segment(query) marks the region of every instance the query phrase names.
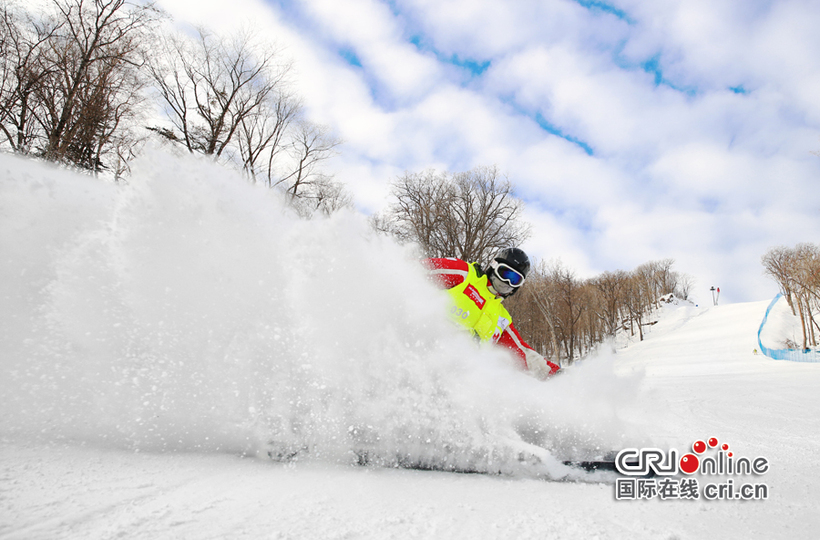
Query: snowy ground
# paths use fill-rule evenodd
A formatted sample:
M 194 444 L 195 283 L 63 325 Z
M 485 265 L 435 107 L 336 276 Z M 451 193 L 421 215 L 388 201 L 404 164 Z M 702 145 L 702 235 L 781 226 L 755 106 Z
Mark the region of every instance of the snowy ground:
M 124 189 L 0 155 L 0 411 L 0 538 L 805 538 L 816 538 L 820 484 L 810 470 L 820 443 L 816 389 L 820 384 L 820 365 L 778 362 L 753 354 L 758 326 L 768 301 L 714 307 L 669 306 L 644 342 L 593 360 L 545 384 L 518 373 L 493 351 L 480 350 L 440 323 L 438 297 L 403 250 L 370 235 L 355 215 L 308 223 L 270 207 L 275 202 L 204 164 L 156 155 Z M 616 501 L 612 482 L 552 481 L 569 473 L 548 459 L 589 449 L 649 445 L 688 451 L 695 440 L 716 436 L 740 456 L 769 458 L 770 472 L 756 479 L 769 485 L 767 501 Z M 351 465 L 351 449 L 364 443 L 385 463 L 398 453 L 424 463 L 467 464 L 488 470 L 510 470 L 514 475 L 461 474 Z M 523 434 L 550 449 L 533 475 L 512 466 Z M 275 463 L 263 457 L 269 450 L 307 452 L 294 463 Z M 409 283 L 416 287 L 413 295 L 402 294 Z

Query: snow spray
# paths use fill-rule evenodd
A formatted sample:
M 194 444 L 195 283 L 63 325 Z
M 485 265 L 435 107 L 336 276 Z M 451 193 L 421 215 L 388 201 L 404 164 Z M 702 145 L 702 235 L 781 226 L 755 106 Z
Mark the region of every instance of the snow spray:
M 343 211 L 329 218 L 302 219 L 290 210 L 281 196 L 205 160 L 153 151 L 137 162 L 127 184 L 119 185 L 9 156 L 0 156 L 5 175 L 0 184 L 0 356 L 1 437 L 75 441 L 145 451 L 213 451 L 251 454 L 283 460 L 313 459 L 344 463 L 422 466 L 504 472 L 526 450 L 557 476 L 562 465 L 551 457 L 623 447 L 627 427 L 618 414 L 630 401 L 636 382 L 616 377 L 606 357 L 543 384 L 517 369 L 505 351 L 479 346 L 446 321 L 446 296 L 430 283 L 414 251 L 372 231 L 361 214 Z

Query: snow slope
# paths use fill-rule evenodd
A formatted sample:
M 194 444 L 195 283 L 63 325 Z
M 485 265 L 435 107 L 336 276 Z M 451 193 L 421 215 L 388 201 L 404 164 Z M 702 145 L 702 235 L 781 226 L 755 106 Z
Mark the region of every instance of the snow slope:
M 412 253 L 370 233 L 362 217 L 352 214 L 305 222 L 290 214 L 275 196 L 204 162 L 156 153 L 141 162 L 129 186 L 118 186 L 0 155 L 0 538 L 696 538 L 812 538 L 820 522 L 812 508 L 820 492 L 807 467 L 820 440 L 815 390 L 820 382 L 820 365 L 777 362 L 752 353 L 766 301 L 709 308 L 669 307 L 644 342 L 591 360 L 544 384 L 516 371 L 504 353 L 476 347 L 443 321 L 444 299 L 426 280 Z M 580 478 L 557 462 L 561 458 L 642 445 L 688 449 L 694 440 L 713 436 L 729 443 L 739 455 L 768 457 L 770 496 L 766 501 L 615 501 L 611 478 Z M 399 459 L 426 466 L 468 468 L 507 474 L 481 475 L 390 468 Z M 267 452 L 296 458 L 287 463 L 269 461 Z M 519 453 L 540 458 L 533 466 L 517 462 Z M 355 466 L 364 451 L 374 465 Z

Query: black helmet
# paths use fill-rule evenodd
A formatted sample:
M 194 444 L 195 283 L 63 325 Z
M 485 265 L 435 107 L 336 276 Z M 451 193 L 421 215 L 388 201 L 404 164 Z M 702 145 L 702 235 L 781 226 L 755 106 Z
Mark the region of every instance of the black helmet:
M 518 248 L 505 248 L 500 250 L 499 250 L 493 258 L 493 260 L 506 264 L 521 273 L 525 278 L 530 270 L 530 261 L 526 253 L 522 250 Z
M 502 297 L 506 298 L 513 295 L 522 285 L 530 269 L 530 262 L 525 252 L 518 248 L 505 248 L 496 253 L 489 266 L 489 278 L 495 292 Z

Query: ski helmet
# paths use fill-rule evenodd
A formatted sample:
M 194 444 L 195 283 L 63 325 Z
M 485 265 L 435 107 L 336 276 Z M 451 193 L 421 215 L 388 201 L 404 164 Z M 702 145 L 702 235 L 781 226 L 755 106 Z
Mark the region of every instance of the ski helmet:
M 519 248 L 506 248 L 497 252 L 493 259 L 494 260 L 506 264 L 520 273 L 526 278 L 527 275 L 530 269 L 530 260 L 524 251 Z
M 506 298 L 514 294 L 523 283 L 530 269 L 530 262 L 528 257 L 524 251 L 518 248 L 505 248 L 497 252 L 490 264 L 490 280 L 493 287 L 499 295 Z

